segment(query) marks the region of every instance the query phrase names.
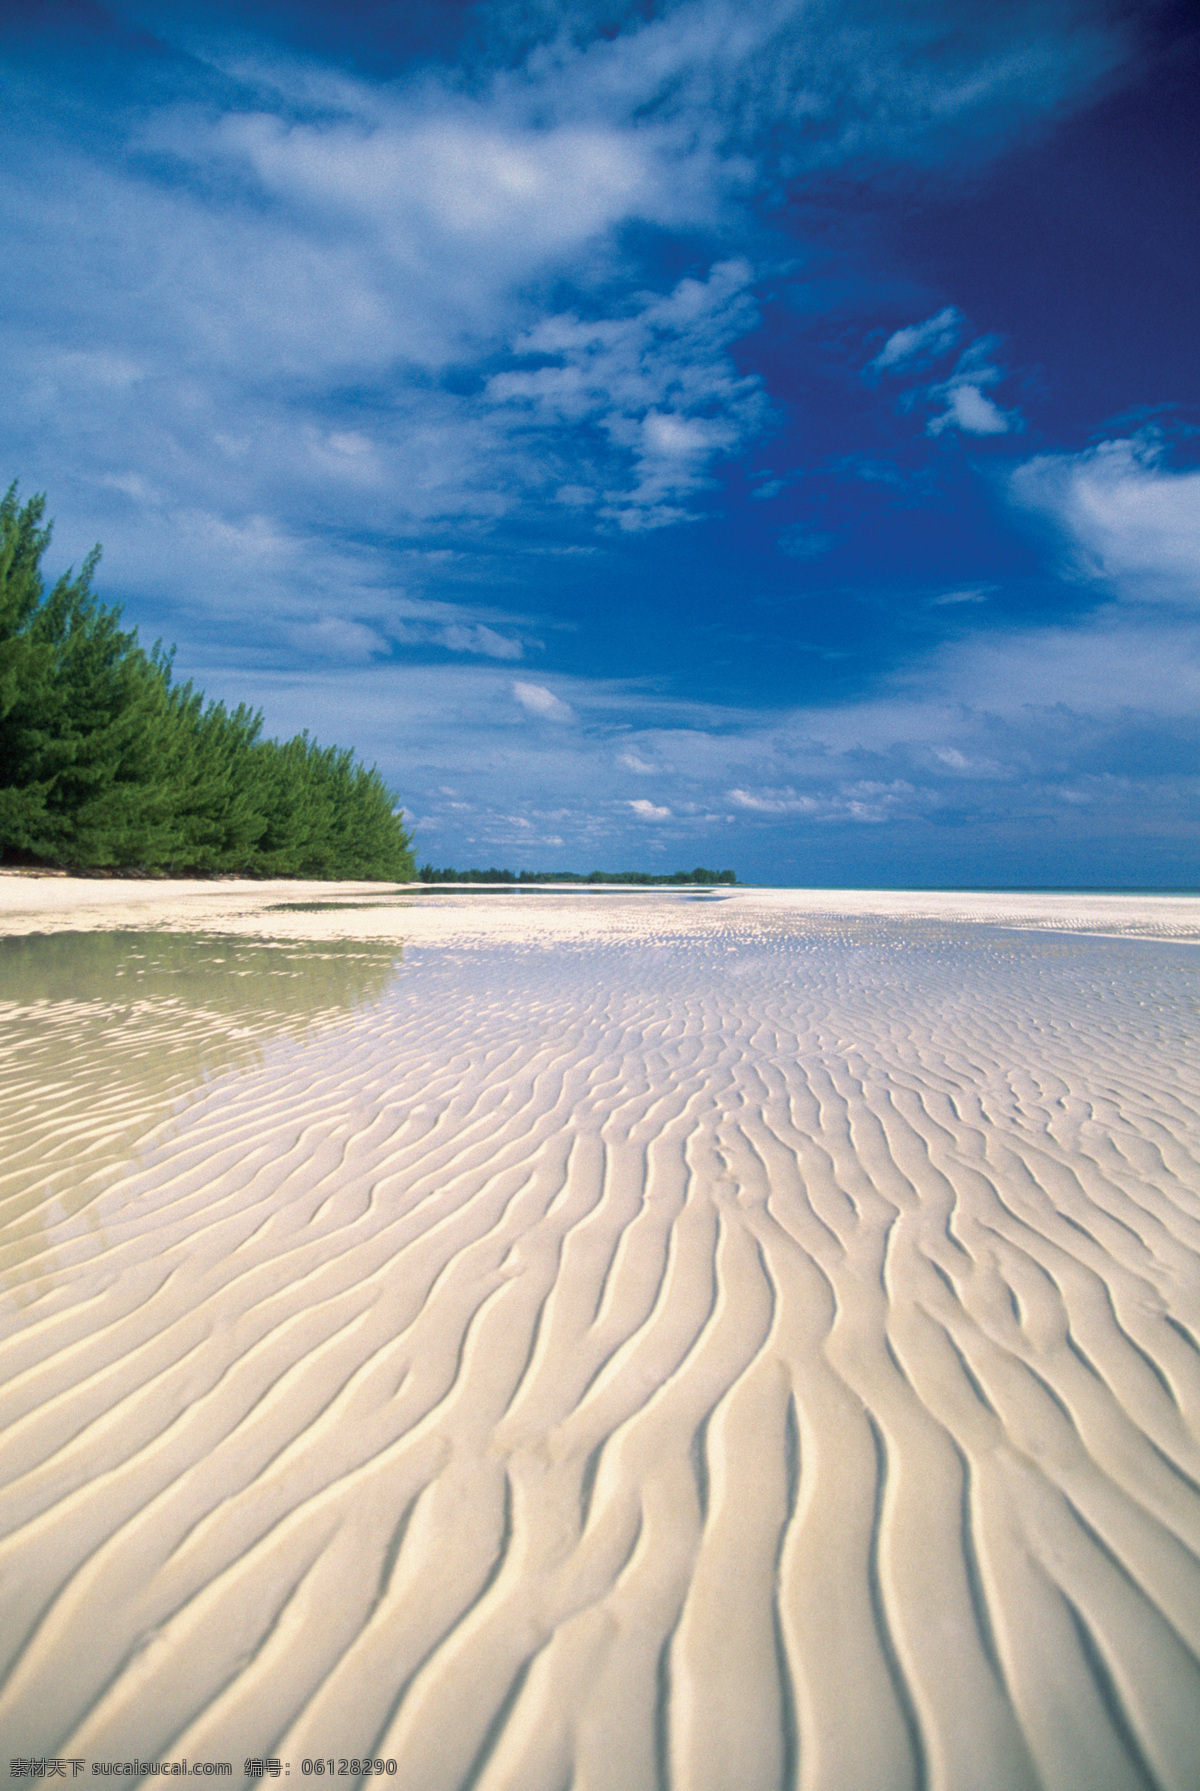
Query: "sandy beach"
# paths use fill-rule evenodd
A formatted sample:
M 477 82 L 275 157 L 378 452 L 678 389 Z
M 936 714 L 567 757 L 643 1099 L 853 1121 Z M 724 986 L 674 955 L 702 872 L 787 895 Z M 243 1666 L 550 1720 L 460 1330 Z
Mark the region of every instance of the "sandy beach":
M 189 1762 L 277 1757 L 296 1779 L 313 1760 L 388 1760 L 408 1791 L 1017 1791 L 1197 1791 L 1200 1759 L 1200 898 L 813 891 L 424 891 L 375 885 L 143 884 L 2 876 L 0 885 L 0 1735 L 6 1756 Z

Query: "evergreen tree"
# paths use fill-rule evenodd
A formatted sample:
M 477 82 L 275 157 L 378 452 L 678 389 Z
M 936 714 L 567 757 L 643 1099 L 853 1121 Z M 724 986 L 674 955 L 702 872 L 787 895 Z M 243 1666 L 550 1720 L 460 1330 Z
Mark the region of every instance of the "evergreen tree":
M 190 682 L 172 686 L 169 693 L 172 802 L 172 833 L 168 861 L 206 871 L 250 868 L 264 827 L 266 792 L 254 781 L 258 758 L 256 747 L 262 728 L 262 716 L 243 704 L 231 712 L 221 702 L 206 703 Z
M 164 722 L 166 691 L 162 668 L 139 648 L 134 634 L 121 630 L 119 610 L 100 604 L 89 587 L 100 550 L 92 550 L 77 577 L 69 571 L 45 594 L 38 566 L 51 534 L 41 523 L 45 499 L 36 497 L 19 510 L 13 486 L 0 507 L 0 823 L 6 843 L 31 854 L 89 865 L 130 862 L 153 853 L 164 840 L 169 808 Z
M 206 701 L 190 684 L 174 685 L 171 654 L 141 649 L 135 632 L 121 629 L 119 609 L 99 602 L 90 587 L 100 549 L 88 556 L 78 576 L 68 572 L 46 593 L 39 566 L 50 539 L 41 496 L 19 507 L 14 483 L 0 504 L 0 850 L 62 864 L 405 880 L 416 868 L 394 797 L 376 771 L 359 765 L 349 750 L 321 747 L 304 734 L 284 744 L 261 740 L 262 714 Z

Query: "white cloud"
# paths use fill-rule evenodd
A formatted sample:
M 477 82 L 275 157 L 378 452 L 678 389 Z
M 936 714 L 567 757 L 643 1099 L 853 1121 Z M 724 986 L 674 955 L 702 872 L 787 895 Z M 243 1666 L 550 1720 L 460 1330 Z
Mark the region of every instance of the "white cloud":
M 390 104 L 377 89 L 368 110 L 359 103 L 358 116 L 331 124 L 287 123 L 273 115 L 229 115 L 212 135 L 213 153 L 245 158 L 267 190 L 307 204 L 323 205 L 343 218 L 349 208 L 379 225 L 412 254 L 412 240 L 481 243 L 527 262 L 575 246 L 622 217 L 657 211 L 649 145 L 625 129 L 563 126 L 543 130 L 506 122 L 479 104 L 441 94 L 435 111 Z
M 927 424 L 928 433 L 937 436 L 949 428 L 978 436 L 1002 434 L 1022 426 L 1018 412 L 1002 410 L 984 389 L 1001 381 L 1004 375 L 991 358 L 997 343 L 993 337 L 981 336 L 966 346 L 948 379 L 911 388 L 900 400 L 902 410 L 910 410 L 919 402 L 934 402 L 944 406 Z M 923 323 L 896 330 L 865 371 L 897 373 L 909 376 L 927 372 L 932 363 L 958 345 L 966 320 L 954 307 L 948 307 Z
M 1029 842 L 1042 827 L 1054 851 L 1065 825 L 1119 841 L 1155 835 L 1200 851 L 1200 779 L 1195 773 L 1200 736 L 1200 646 L 1189 615 L 1113 606 L 1092 625 L 981 635 L 948 643 L 897 673 L 869 698 L 779 711 L 653 699 L 635 685 L 565 678 L 517 696 L 510 676 L 494 663 L 408 666 L 376 660 L 346 672 L 328 661 L 303 673 L 192 666 L 209 693 L 265 706 L 268 732 L 287 734 L 307 725 L 320 740 L 353 738 L 364 759 L 376 762 L 437 841 L 441 861 L 495 863 L 506 848 L 527 868 L 547 868 L 537 841 L 555 840 L 559 864 L 580 869 L 639 864 L 651 840 L 675 839 L 686 863 L 718 861 L 771 878 L 823 840 L 896 836 L 896 852 L 957 850 L 955 840 Z M 614 762 L 653 780 L 654 797 L 614 800 Z M 576 726 L 513 726 L 514 701 L 541 724 L 577 716 Z M 533 831 L 513 827 L 513 815 L 531 819 Z
M 923 323 L 898 329 L 886 341 L 883 348 L 869 365 L 869 370 L 880 371 L 909 370 L 915 365 L 929 362 L 941 356 L 956 344 L 962 334 L 963 318 L 955 307 L 947 307 Z
M 566 722 L 574 719 L 574 710 L 545 686 L 517 680 L 512 685 L 512 693 L 519 704 L 529 713 L 541 718 L 557 722 Z
M 439 640 L 453 652 L 475 654 L 495 659 L 516 660 L 524 655 L 521 641 L 502 634 L 484 624 L 467 625 L 455 623 L 441 631 Z
M 1010 490 L 1018 505 L 1049 518 L 1070 543 L 1079 571 L 1107 582 L 1120 597 L 1192 605 L 1200 603 L 1200 471 L 1174 472 L 1163 466 L 1160 446 L 1152 439 L 1116 439 L 1076 455 L 1044 455 L 1027 462 L 1012 474 Z
M 933 812 L 949 777 L 977 792 L 985 775 L 1038 791 L 1052 750 L 1063 758 L 1055 789 L 1093 788 L 1044 717 L 1064 706 L 1111 731 L 1133 704 L 1180 722 L 1196 705 L 1196 672 L 1183 635 L 1030 635 L 933 662 L 875 702 L 777 713 L 658 703 L 620 685 L 511 682 L 530 622 L 490 608 L 486 533 L 505 516 L 553 517 L 559 531 L 670 526 L 693 515 L 720 462 L 750 441 L 768 418 L 769 394 L 737 369 L 735 347 L 759 319 L 753 288 L 774 252 L 742 204 L 798 169 L 957 152 L 972 138 L 996 144 L 1028 115 L 1060 109 L 1119 54 L 1119 33 L 1067 0 L 996 9 L 810 0 L 677 0 L 603 38 L 567 0 L 549 0 L 540 41 L 457 83 L 434 72 L 386 84 L 285 61 L 235 67 L 210 106 L 161 106 L 156 86 L 126 112 L 106 94 L 86 150 L 68 149 L 44 121 L 0 172 L 0 217 L 13 296 L 5 415 L 11 461 L 30 487 L 48 486 L 62 521 L 56 544 L 76 559 L 100 535 L 122 594 L 170 627 L 185 614 L 210 653 L 180 653 L 211 693 L 266 702 L 269 728 L 357 741 L 448 839 L 513 837 L 516 808 L 575 850 L 645 840 L 647 819 L 697 834 L 728 802 L 748 828 Z M 1013 486 L 1020 501 L 1054 516 L 1085 564 L 1130 593 L 1183 593 L 1192 545 L 1187 479 L 1140 463 L 1042 457 Z M 976 343 L 937 388 L 934 426 L 984 436 L 1016 425 L 993 396 L 1000 372 Z M 949 307 L 889 337 L 873 366 L 915 382 L 959 345 L 966 323 Z M 638 259 L 645 226 L 681 230 L 693 272 L 656 291 Z M 661 798 L 613 801 L 617 753 Z M 391 657 L 405 645 L 445 648 L 457 663 L 406 668 Z M 279 670 L 288 643 L 310 655 L 306 668 Z M 517 714 L 577 727 L 514 726 Z M 863 458 L 862 478 L 896 476 Z
M 472 99 L 432 80 L 419 89 L 395 88 L 274 66 L 261 110 L 211 114 L 186 105 L 153 112 L 132 145 L 222 188 L 225 203 L 217 207 L 202 189 L 177 194 L 173 204 L 189 211 L 194 260 L 179 263 L 180 302 L 224 276 L 223 320 L 232 302 L 244 308 L 243 329 L 252 325 L 260 351 L 289 357 L 302 338 L 318 365 L 382 365 L 398 356 L 434 368 L 516 316 L 511 296 L 521 285 L 576 258 L 590 242 L 631 218 L 662 224 L 683 222 L 695 212 L 681 201 L 658 133 L 619 119 L 588 124 L 520 114 L 499 91 Z M 245 289 L 249 258 L 273 265 L 274 280 Z M 326 113 L 319 124 L 295 118 L 297 107 Z M 213 262 L 220 238 L 224 265 Z
M 163 102 L 169 57 L 128 107 L 106 96 L 80 149 L 53 135 L 66 111 L 14 92 L 12 151 L 0 173 L 0 220 L 16 302 L 5 344 L 9 461 L 111 548 L 130 542 L 131 593 L 159 594 L 166 576 L 180 605 L 225 612 L 253 587 L 252 613 L 275 606 L 284 576 L 237 542 L 255 515 L 276 538 L 330 540 L 428 532 L 452 520 L 482 534 L 502 518 L 554 502 L 563 527 L 658 528 L 691 518 L 719 462 L 750 440 L 768 414 L 765 392 L 738 372 L 729 349 L 757 320 L 749 261 L 727 251 L 667 292 L 645 292 L 627 227 L 679 228 L 706 242 L 748 240 L 743 201 L 786 171 L 862 156 L 920 157 L 1031 112 L 1060 107 L 1120 56 L 1120 33 L 1064 0 L 960 18 L 948 36 L 943 9 L 809 0 L 677 0 L 646 21 L 628 13 L 616 35 L 597 33 L 595 11 L 563 3 L 488 12 L 488 25 L 509 47 L 459 80 L 430 66 L 409 80 L 368 80 L 269 50 L 216 51 L 193 19 L 183 89 L 209 97 Z M 490 367 L 513 349 L 536 358 L 482 391 L 440 376 Z M 197 552 L 158 553 L 183 517 L 218 518 Z M 985 385 L 946 408 L 958 429 L 990 417 Z M 581 421 L 599 442 L 593 455 L 580 451 Z M 900 356 L 901 330 L 880 356 Z M 75 124 L 89 102 L 71 94 Z
M 507 82 L 514 93 L 535 74 L 539 98 L 564 117 L 643 116 L 701 151 L 720 149 L 728 161 L 751 154 L 769 155 L 784 178 L 856 157 L 934 158 L 988 141 L 1001 117 L 1009 124 L 1061 106 L 1118 62 L 1124 46 L 1121 25 L 1076 0 L 1041 0 L 1000 9 L 922 4 L 896 6 L 869 0 L 675 0 L 644 21 L 627 7 L 624 30 L 598 37 L 596 7 L 560 0 L 541 6 L 522 0 L 492 16 L 509 19 L 511 37 L 497 55 L 498 64 L 520 65 Z
M 714 171 L 681 186 L 676 161 L 691 154 L 644 121 L 555 119 L 552 97 L 499 83 L 470 100 L 436 81 L 395 88 L 285 66 L 248 72 L 263 92 L 260 110 L 217 115 L 192 107 L 147 108 L 120 143 L 121 114 L 105 122 L 118 152 L 108 161 L 42 142 L 35 169 L 0 171 L 0 223 L 30 302 L 7 336 L 9 457 L 28 483 L 50 487 L 90 540 L 100 535 L 129 595 L 209 613 L 280 610 L 282 629 L 310 625 L 294 592 L 312 580 L 312 563 L 295 550 L 317 536 L 324 566 L 341 540 L 432 533 L 451 520 L 483 534 L 504 516 L 557 501 L 561 529 L 661 527 L 688 519 L 716 461 L 743 442 L 764 411 L 756 382 L 738 377 L 727 346 L 756 320 L 747 263 L 727 260 L 661 294 L 638 292 L 601 239 L 634 219 L 666 224 L 711 219 Z M 513 392 L 450 389 L 431 377 L 451 363 L 468 368 L 511 348 L 546 358 L 536 332 L 561 335 L 556 396 L 530 404 Z M 485 617 L 447 616 L 449 650 L 520 657 Z M 586 297 L 598 285 L 598 327 L 572 313 L 545 318 L 541 295 L 550 278 Z M 328 616 L 353 585 L 354 545 L 314 606 Z M 593 452 L 581 452 L 576 424 L 592 425 Z M 295 121 L 296 109 L 325 113 L 322 124 Z
M 949 690 L 969 691 L 972 705 L 1010 717 L 1040 706 L 1063 705 L 1077 715 L 1110 722 L 1125 714 L 1185 721 L 1200 714 L 1200 642 L 1188 627 L 1127 625 L 1119 622 L 1090 628 L 1051 628 L 982 639 L 965 646 L 946 664 Z
M 994 591 L 995 586 L 974 586 L 941 593 L 931 600 L 935 607 L 969 604 L 974 605 L 985 603 Z
M 970 434 L 985 435 L 1006 433 L 1011 426 L 1011 417 L 1004 412 L 971 381 L 950 384 L 945 390 L 947 410 L 929 421 L 928 428 L 930 434 L 939 434 L 949 426 Z
M 923 798 L 909 781 L 895 779 L 885 783 L 865 778 L 821 790 L 820 794 L 801 794 L 789 787 L 753 791 L 735 787 L 727 792 L 728 799 L 735 808 L 763 818 L 786 819 L 802 818 L 809 821 L 841 821 L 856 824 L 877 824 L 894 819 L 900 814 L 918 812 L 929 806 L 927 792 Z
M 1005 376 L 991 358 L 996 345 L 995 338 L 984 336 L 973 341 L 962 354 L 948 380 L 927 388 L 925 397 L 945 402 L 945 410 L 931 419 L 927 425 L 929 434 L 936 435 L 950 427 L 975 436 L 1002 434 L 1021 427 L 1021 420 L 1017 411 L 1003 411 L 986 393 L 984 388 L 998 384 Z
M 350 661 L 366 659 L 389 652 L 389 642 L 378 630 L 346 618 L 325 616 L 314 621 L 294 624 L 287 629 L 288 640 L 304 654 L 329 659 Z
M 732 788 L 727 793 L 728 800 L 737 808 L 761 815 L 810 815 L 819 812 L 820 805 L 816 798 L 810 795 L 800 795 L 791 788 L 750 791 L 740 788 Z
M 598 477 L 630 475 L 607 493 L 603 515 L 633 527 L 680 521 L 689 514 L 680 504 L 709 482 L 711 461 L 734 450 L 762 423 L 766 410 L 759 380 L 739 375 L 727 353 L 730 342 L 754 326 L 758 312 L 749 292 L 752 270 L 743 259 L 716 263 L 705 280 L 685 277 L 666 295 L 642 294 L 626 313 L 590 319 L 567 313 L 547 317 L 516 342 L 517 353 L 540 362 L 536 369 L 499 372 L 488 381 L 487 398 L 496 406 L 511 407 L 545 432 L 589 423 L 600 430 L 612 450 Z M 591 497 L 590 486 L 559 487 L 559 502 L 584 503 Z

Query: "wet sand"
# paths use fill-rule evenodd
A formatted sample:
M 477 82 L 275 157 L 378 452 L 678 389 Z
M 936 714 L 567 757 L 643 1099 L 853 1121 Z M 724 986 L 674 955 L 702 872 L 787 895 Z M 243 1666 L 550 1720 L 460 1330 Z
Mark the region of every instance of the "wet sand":
M 389 1756 L 412 1791 L 653 1791 L 1162 1787 L 1196 1791 L 1200 1729 L 1200 901 L 1184 898 L 919 896 L 841 892 L 456 894 L 212 885 L 133 904 L 21 907 L 0 888 L 0 1275 L 1 1735 L 8 1754 L 235 1760 Z

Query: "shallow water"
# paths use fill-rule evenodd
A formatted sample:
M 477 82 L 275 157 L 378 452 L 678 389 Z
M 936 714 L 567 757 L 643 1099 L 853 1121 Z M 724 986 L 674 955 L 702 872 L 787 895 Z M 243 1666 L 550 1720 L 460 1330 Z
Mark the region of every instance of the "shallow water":
M 341 942 L 259 941 L 225 936 L 115 931 L 0 937 L 0 1286 L 19 1261 L 38 1251 L 40 1239 L 64 1217 L 87 1208 L 102 1184 L 125 1173 L 148 1133 L 222 1073 L 262 1065 L 264 1047 L 272 1041 L 298 1037 L 375 999 L 388 987 L 401 960 L 400 949 Z
M 1200 959 L 1197 947 L 914 921 L 745 916 L 726 903 L 672 931 L 655 906 L 620 936 L 395 947 L 146 934 L 37 937 L 1 946 L 4 1394 L 0 1729 L 11 1755 L 218 1759 L 390 1756 L 409 1787 L 650 1788 L 1170 1787 L 1195 1791 L 1200 1728 Z

